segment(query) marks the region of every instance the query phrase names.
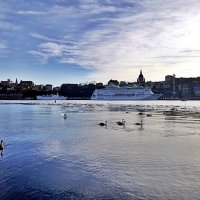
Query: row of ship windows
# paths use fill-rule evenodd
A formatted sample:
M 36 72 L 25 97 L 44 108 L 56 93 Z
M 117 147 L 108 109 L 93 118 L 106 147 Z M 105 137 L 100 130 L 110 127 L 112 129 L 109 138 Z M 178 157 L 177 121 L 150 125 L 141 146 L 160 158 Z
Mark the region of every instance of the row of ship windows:
M 127 92 L 122 91 L 124 92 L 120 91 L 111 91 L 107 92 L 105 91 L 101 94 L 134 94 L 134 92 L 130 91 L 125 91 Z M 137 92 L 137 94 L 144 94 L 144 92 Z

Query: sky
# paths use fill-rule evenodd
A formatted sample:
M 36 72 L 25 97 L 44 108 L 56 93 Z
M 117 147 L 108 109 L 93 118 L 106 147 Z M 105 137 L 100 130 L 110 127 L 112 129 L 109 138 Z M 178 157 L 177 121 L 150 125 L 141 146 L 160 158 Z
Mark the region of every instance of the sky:
M 0 0 L 0 81 L 10 79 L 15 81 L 16 77 L 19 80 L 31 80 L 36 84 L 52 84 L 59 87 L 62 83 L 85 83 L 93 81 L 106 83 L 111 79 L 116 79 L 119 81 L 136 81 L 140 71 L 142 69 L 146 81 L 160 81 L 164 80 L 165 76 L 174 74 L 178 77 L 196 77 L 200 76 L 200 0 L 127 0 Z

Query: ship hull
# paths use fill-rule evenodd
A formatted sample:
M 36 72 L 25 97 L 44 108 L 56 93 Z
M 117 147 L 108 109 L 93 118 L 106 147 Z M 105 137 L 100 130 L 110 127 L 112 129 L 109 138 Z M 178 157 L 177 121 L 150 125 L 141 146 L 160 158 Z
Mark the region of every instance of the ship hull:
M 136 96 L 93 96 L 92 95 L 91 100 L 156 100 L 158 99 L 163 95 L 159 94 L 153 94 L 155 95 L 143 96 L 140 95 Z

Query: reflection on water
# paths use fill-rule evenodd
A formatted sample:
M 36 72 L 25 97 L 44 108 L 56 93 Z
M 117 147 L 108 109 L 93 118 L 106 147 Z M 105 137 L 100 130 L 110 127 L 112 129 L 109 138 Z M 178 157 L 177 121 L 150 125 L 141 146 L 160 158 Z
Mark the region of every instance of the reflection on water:
M 57 102 L 56 105 L 48 102 L 37 103 L 31 102 L 18 103 L 14 102 L 8 104 L 4 101 L 0 106 L 0 139 L 5 140 L 5 147 L 3 155 L 0 159 L 0 199 L 199 199 L 200 177 L 200 114 L 200 104 L 193 102 L 165 102 L 156 101 L 134 102 L 100 102 L 94 103 L 90 101 L 86 102 Z M 176 105 L 180 115 L 166 115 L 163 111 L 168 111 Z M 125 119 L 125 126 L 119 126 L 116 122 Z M 99 126 L 99 123 L 107 121 L 107 126 Z M 62 117 L 62 113 L 67 113 L 67 118 Z M 142 122 L 142 126 L 136 124 Z

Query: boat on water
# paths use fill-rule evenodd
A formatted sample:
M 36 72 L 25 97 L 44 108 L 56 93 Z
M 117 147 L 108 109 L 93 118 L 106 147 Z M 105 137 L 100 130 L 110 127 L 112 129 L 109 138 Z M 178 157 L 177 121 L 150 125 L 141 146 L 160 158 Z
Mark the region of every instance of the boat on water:
M 36 99 L 39 100 L 66 100 L 67 98 L 68 97 L 61 96 L 57 94 L 56 95 L 52 94 L 51 95 L 47 95 L 37 96 Z
M 91 97 L 91 100 L 155 100 L 159 99 L 162 95 L 163 94 L 154 94 L 150 88 L 139 86 L 134 85 L 136 86 L 127 87 L 129 86 L 120 87 L 110 83 L 110 84 L 101 89 L 95 89 Z
M 186 98 L 182 98 L 181 101 L 187 101 L 187 99 Z

